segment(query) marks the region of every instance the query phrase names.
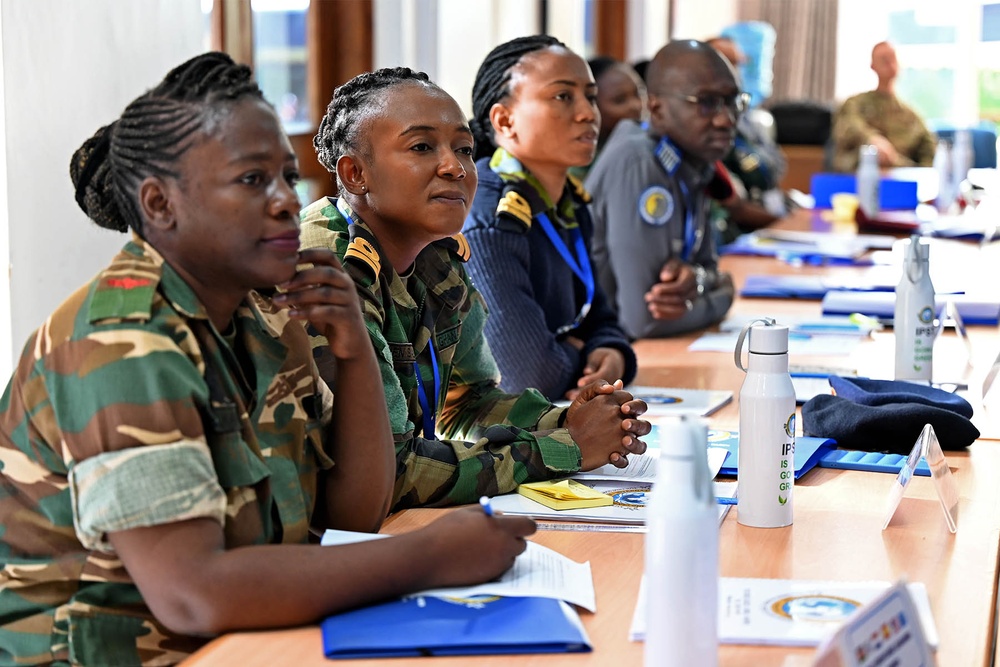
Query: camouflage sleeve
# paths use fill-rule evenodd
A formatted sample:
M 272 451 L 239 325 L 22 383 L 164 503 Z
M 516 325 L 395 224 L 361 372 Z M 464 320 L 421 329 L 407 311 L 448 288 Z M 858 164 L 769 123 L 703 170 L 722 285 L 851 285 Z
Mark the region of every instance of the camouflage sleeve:
M 226 496 L 219 483 L 207 444 L 202 439 L 134 448 L 99 454 L 74 465 L 68 473 L 74 526 L 84 548 L 110 553 L 115 552 L 107 538 L 107 533 L 204 517 L 211 518 L 223 526 L 226 507 Z
M 845 101 L 835 115 L 833 125 L 833 134 L 838 150 L 849 151 L 855 151 L 874 135 L 881 134 L 866 121 L 861 97 L 854 97 Z
M 476 442 L 457 440 L 429 440 L 415 436 L 406 396 L 394 371 L 387 343 L 375 322 L 369 321 L 369 330 L 379 360 L 395 442 L 397 465 L 397 477 L 393 502 L 395 510 L 417 506 L 459 504 L 473 502 L 481 495 L 494 495 L 511 491 L 522 481 L 545 479 L 579 470 L 582 455 L 566 429 L 556 427 L 566 409 L 554 407 L 535 390 L 519 395 L 507 395 L 496 388 L 496 367 L 482 334 L 483 308 L 477 304 L 463 323 L 462 337 L 456 350 L 451 382 L 439 424 L 439 432 L 456 438 L 470 433 Z
M 919 123 L 922 130 L 912 154 L 913 160 L 917 166 L 932 167 L 937 145 L 937 141 L 935 135 L 930 131 L 919 117 L 915 120 Z

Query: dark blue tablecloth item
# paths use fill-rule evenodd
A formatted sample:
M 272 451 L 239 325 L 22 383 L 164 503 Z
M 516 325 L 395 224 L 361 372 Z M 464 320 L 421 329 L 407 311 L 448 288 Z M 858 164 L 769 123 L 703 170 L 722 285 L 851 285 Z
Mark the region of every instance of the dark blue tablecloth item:
M 876 406 L 894 403 L 916 403 L 947 409 L 970 419 L 973 414 L 973 407 L 968 401 L 956 394 L 933 387 L 902 381 L 878 380 L 859 377 L 831 376 L 829 382 L 836 395 L 862 405 Z
M 838 395 L 817 395 L 802 406 L 802 422 L 804 435 L 835 439 L 841 448 L 906 454 L 911 450 L 925 424 L 931 423 L 943 450 L 956 450 L 966 448 L 979 437 L 980 433 L 970 420 L 973 407 L 964 399 L 944 391 L 911 383 L 831 376 L 830 383 Z

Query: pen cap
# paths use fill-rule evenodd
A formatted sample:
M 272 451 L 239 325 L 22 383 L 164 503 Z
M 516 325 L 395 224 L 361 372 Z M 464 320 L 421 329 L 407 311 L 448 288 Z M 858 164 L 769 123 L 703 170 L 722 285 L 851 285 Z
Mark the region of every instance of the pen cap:
M 788 339 L 789 329 L 787 325 L 769 324 L 757 324 L 751 327 L 749 334 L 749 353 L 754 354 L 788 354 Z

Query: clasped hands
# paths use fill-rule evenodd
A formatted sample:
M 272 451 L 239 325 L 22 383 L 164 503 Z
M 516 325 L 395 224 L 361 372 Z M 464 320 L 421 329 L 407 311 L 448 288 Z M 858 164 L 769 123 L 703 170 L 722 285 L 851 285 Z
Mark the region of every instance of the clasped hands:
M 661 268 L 659 276 L 659 282 L 655 283 L 644 296 L 647 307 L 654 319 L 661 320 L 674 320 L 679 319 L 693 309 L 694 302 L 698 296 L 698 288 L 695 270 L 691 265 L 684 262 L 677 258 L 671 258 Z
M 601 380 L 587 385 L 581 390 L 568 409 L 565 421 L 565 426 L 581 450 L 581 470 L 589 470 L 610 463 L 619 468 L 628 466 L 627 455 L 632 454 L 641 455 L 646 451 L 646 444 L 639 438 L 650 433 L 651 423 L 638 418 L 648 409 L 645 402 L 635 398 L 628 392 L 623 390 L 621 379 L 611 384 Z

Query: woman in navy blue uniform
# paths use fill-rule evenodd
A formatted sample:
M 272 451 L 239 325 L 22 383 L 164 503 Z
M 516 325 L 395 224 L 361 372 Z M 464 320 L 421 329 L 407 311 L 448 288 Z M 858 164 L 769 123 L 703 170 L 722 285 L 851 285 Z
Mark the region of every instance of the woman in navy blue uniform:
M 479 187 L 463 230 L 473 251 L 466 268 L 492 311 L 484 332 L 502 373 L 501 388 L 513 393 L 535 386 L 552 400 L 574 397 L 579 388 L 595 380 L 631 382 L 636 372 L 635 355 L 597 281 L 590 260 L 591 221 L 586 207 L 590 197 L 579 181 L 568 173 L 571 167 L 590 164 L 598 143 L 600 116 L 596 103 L 597 86 L 586 62 L 555 38 L 544 34 L 514 39 L 495 48 L 480 66 L 473 90 L 473 118 L 470 123 L 477 140 Z

